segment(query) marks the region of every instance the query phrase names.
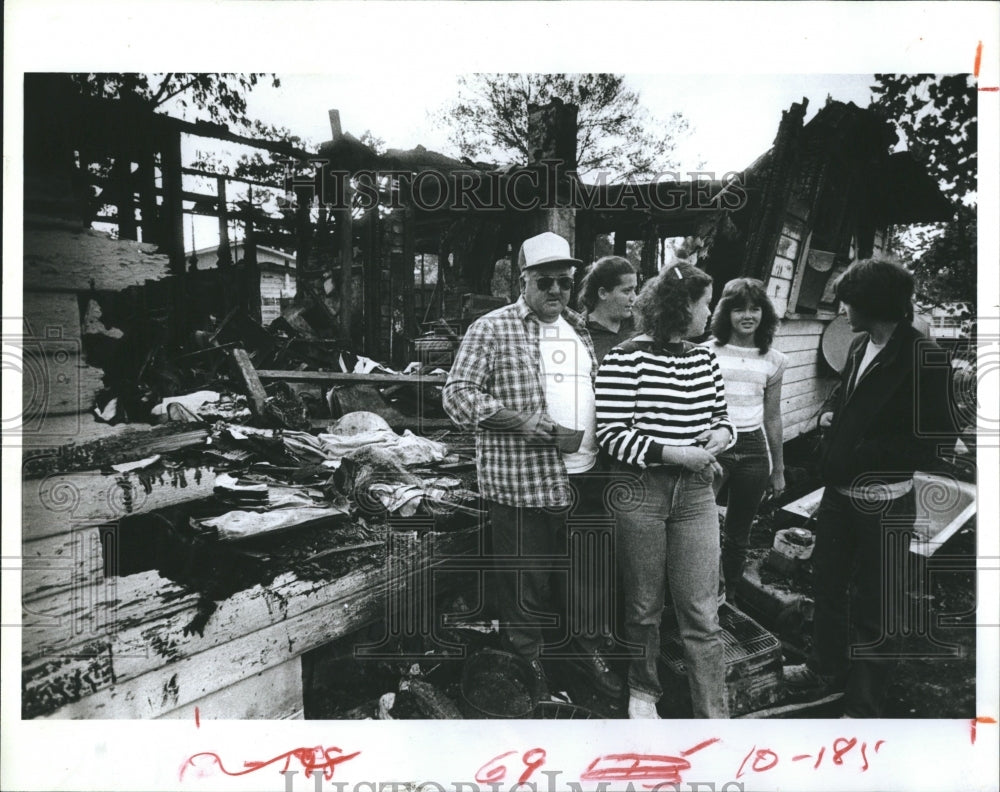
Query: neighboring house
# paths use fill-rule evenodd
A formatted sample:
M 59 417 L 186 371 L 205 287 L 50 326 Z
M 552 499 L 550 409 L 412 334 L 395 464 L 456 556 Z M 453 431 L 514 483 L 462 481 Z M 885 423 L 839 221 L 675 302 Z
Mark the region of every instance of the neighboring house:
M 936 340 L 952 341 L 968 337 L 968 330 L 966 326 L 970 320 L 962 317 L 968 315 L 969 307 L 967 303 L 954 302 L 934 306 L 930 308 L 919 308 L 916 315 L 926 321 L 929 327 L 929 335 Z
M 281 315 L 281 300 L 296 297 L 295 255 L 271 248 L 258 245 L 256 249 L 258 266 L 260 271 L 261 314 L 262 324 L 266 325 Z M 206 270 L 216 268 L 218 257 L 218 245 L 195 250 L 188 258 L 189 265 L 192 256 L 197 259 L 196 270 Z M 243 242 L 237 242 L 231 245 L 231 254 L 233 262 L 239 262 L 244 256 Z

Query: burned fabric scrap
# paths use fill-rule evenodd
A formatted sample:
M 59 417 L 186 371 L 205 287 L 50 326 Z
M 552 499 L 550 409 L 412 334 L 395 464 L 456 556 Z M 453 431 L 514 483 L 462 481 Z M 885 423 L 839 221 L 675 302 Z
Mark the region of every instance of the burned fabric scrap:
M 236 510 L 217 517 L 202 520 L 192 519 L 193 527 L 217 531 L 220 540 L 231 541 L 252 538 L 289 528 L 302 528 L 320 521 L 348 514 L 348 508 L 339 506 L 301 506 L 289 508 L 281 508 L 263 512 Z
M 341 458 L 361 448 L 368 447 L 376 447 L 403 465 L 408 466 L 430 464 L 443 461 L 448 454 L 448 449 L 445 444 L 415 435 L 408 429 L 400 436 L 390 430 L 379 430 L 352 435 L 320 434 L 317 438 L 330 459 Z
M 185 408 L 202 420 L 211 421 L 246 421 L 252 416 L 245 397 L 241 395 L 224 394 L 216 391 L 202 390 L 183 395 L 165 398 L 151 409 L 151 417 L 154 422 L 164 422 L 171 419 L 171 407 L 175 405 Z

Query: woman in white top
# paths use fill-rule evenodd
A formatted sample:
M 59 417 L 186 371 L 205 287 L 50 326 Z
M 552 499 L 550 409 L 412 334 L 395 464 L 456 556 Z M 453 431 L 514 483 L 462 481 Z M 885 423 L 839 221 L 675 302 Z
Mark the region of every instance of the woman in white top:
M 716 458 L 723 469 L 723 477 L 717 480 L 717 489 L 728 481 L 729 489 L 722 548 L 722 579 L 728 600 L 733 603 L 745 561 L 751 527 L 764 495 L 769 489 L 774 496 L 780 495 L 785 487 L 782 439 L 781 396 L 782 380 L 787 361 L 785 355 L 771 346 L 779 319 L 761 280 L 739 278 L 727 283 L 713 314 L 711 339 L 705 343 L 716 355 L 723 374 L 730 417 L 737 429 L 737 443 Z

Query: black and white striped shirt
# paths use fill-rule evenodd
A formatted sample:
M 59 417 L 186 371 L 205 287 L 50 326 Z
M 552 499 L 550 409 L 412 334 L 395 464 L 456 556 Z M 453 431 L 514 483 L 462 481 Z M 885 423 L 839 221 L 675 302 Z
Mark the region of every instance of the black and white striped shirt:
M 735 439 L 736 431 L 728 416 L 723 377 L 717 359 L 711 349 L 684 342 L 660 348 L 645 336 L 638 336 L 612 349 L 600 365 L 596 381 L 597 438 L 601 447 L 617 460 L 640 467 L 659 463 L 662 446 L 694 446 L 696 437 L 707 429 L 728 428 Z

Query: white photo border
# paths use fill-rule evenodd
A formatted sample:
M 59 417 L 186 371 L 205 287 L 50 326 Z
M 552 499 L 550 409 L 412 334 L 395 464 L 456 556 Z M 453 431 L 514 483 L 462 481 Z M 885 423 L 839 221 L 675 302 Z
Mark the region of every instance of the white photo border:
M 661 3 L 265 2 L 81 3 L 16 0 L 5 4 L 3 317 L 21 317 L 21 131 L 25 71 L 211 71 L 340 72 L 363 68 L 390 76 L 395 69 L 420 69 L 428 74 L 482 71 L 604 71 L 675 74 L 778 73 L 972 72 L 980 41 L 980 86 L 1000 86 L 1000 4 L 972 2 L 890 3 Z M 418 722 L 84 721 L 20 721 L 20 574 L 3 573 L 3 629 L 2 684 L 2 789 L 134 790 L 373 790 L 386 783 L 424 784 L 427 791 L 475 792 L 475 773 L 493 757 L 512 750 L 510 770 L 499 788 L 506 792 L 522 770 L 525 751 L 544 748 L 547 762 L 532 778 L 539 790 L 567 790 L 596 756 L 621 753 L 672 755 L 718 739 L 687 757 L 692 765 L 678 788 L 772 789 L 891 790 L 997 789 L 998 649 L 998 487 L 980 487 L 977 715 L 995 722 L 979 724 L 975 745 L 969 720 L 641 722 L 618 721 Z M 1000 124 L 998 92 L 979 92 L 979 280 L 982 335 L 1000 337 L 997 224 Z M 283 777 L 273 768 L 238 776 L 181 770 L 187 756 L 215 752 L 230 771 L 305 745 L 362 752 L 315 787 L 298 762 L 288 766 L 299 774 Z M 3 449 L 3 564 L 20 556 L 20 453 Z M 870 768 L 862 773 L 856 759 L 817 772 L 808 761 L 794 764 L 786 759 L 851 736 L 868 742 Z M 767 748 L 785 760 L 768 772 L 735 774 L 748 755 Z M 981 482 L 1000 481 L 996 449 L 982 448 L 978 459 Z M 4 415 L 20 396 L 20 382 L 3 372 Z M 980 399 L 997 403 L 996 376 L 981 383 Z M 317 114 L 334 100 L 317 97 Z

